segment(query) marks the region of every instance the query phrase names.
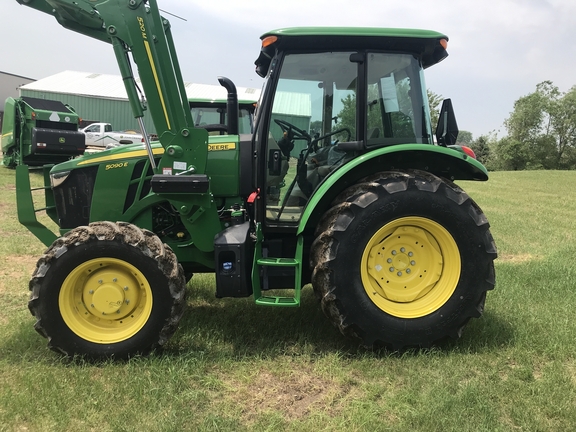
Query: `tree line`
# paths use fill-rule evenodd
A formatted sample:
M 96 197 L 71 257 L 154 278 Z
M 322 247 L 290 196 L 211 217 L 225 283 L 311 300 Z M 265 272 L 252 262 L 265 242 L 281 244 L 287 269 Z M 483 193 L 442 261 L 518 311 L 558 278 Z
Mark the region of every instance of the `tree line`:
M 502 138 L 498 138 L 495 132 L 483 135 L 475 139 L 469 131 L 459 131 L 458 144 L 470 146 L 474 151 L 478 160 L 490 170 L 568 169 L 576 169 L 576 86 L 564 93 L 550 81 L 544 81 L 536 86 L 535 91 L 515 101 L 513 110 L 503 124 L 508 134 Z M 428 90 L 428 97 L 434 125 L 437 118 L 442 97 Z

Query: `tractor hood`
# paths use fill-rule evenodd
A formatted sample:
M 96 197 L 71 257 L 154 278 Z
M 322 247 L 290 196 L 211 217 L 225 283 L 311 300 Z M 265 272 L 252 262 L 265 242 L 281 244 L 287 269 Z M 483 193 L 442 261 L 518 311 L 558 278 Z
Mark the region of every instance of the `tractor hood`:
M 138 159 L 147 158 L 147 153 L 144 144 L 139 143 L 120 146 L 115 148 L 91 154 L 87 154 L 81 157 L 64 162 L 54 166 L 51 170 L 51 173 L 63 172 L 72 170 L 76 168 L 102 164 L 103 163 L 117 163 L 131 159 Z M 152 142 L 153 155 L 160 157 L 164 153 L 164 149 L 159 142 Z

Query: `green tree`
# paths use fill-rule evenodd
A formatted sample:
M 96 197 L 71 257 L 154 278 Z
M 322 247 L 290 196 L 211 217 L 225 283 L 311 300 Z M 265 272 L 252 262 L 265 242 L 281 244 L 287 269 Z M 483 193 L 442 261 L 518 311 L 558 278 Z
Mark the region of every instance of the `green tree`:
M 349 128 L 353 140 L 356 136 L 356 93 L 350 94 L 341 100 L 343 107 L 337 117 L 337 122 L 333 125 L 332 129 L 333 131 L 345 128 Z M 340 135 L 334 135 L 333 139 L 345 140 L 346 135 L 343 133 Z
M 311 121 L 310 126 L 310 132 L 312 135 L 316 133 L 321 134 L 322 132 L 322 122 L 321 120 L 317 120 L 315 121 Z
M 557 168 L 575 168 L 574 150 L 576 149 L 576 87 L 572 87 L 570 90 L 549 107 L 550 117 L 550 135 L 554 136 L 556 147 L 556 162 Z
M 490 147 L 491 145 L 491 141 L 490 136 L 486 135 L 482 135 L 475 140 L 472 140 L 469 144 L 469 146 L 474 152 L 478 161 L 487 166 L 490 161 L 491 151 Z
M 429 104 L 431 119 L 432 131 L 434 132 L 437 126 L 441 104 L 443 100 L 442 96 L 435 93 L 428 89 L 427 90 L 428 104 Z
M 536 85 L 536 91 L 520 98 L 514 104 L 514 109 L 505 123 L 508 134 L 508 139 L 496 146 L 495 150 L 504 154 L 497 154 L 498 158 L 507 169 L 576 169 L 576 87 L 572 87 L 568 92 L 563 93 L 550 81 L 545 81 Z
M 457 143 L 459 145 L 464 145 L 469 146 L 473 141 L 473 134 L 468 131 L 462 130 L 458 132 Z
M 495 146 L 495 151 L 497 155 L 497 158 L 494 163 L 495 168 L 501 170 L 522 170 L 526 169 L 530 159 L 529 151 L 525 145 L 516 139 L 509 137 L 505 137 L 497 142 Z

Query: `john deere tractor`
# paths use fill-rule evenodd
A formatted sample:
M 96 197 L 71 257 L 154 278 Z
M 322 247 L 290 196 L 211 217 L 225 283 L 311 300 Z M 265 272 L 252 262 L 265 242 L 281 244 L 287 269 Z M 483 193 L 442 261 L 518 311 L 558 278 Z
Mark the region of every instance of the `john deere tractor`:
M 236 90 L 230 80 L 221 80 L 228 90 L 226 134 L 208 137 L 208 131 L 194 127 L 168 21 L 160 15 L 156 0 L 16 0 L 53 16 L 65 27 L 112 45 L 135 114 L 146 137 L 141 98 L 135 83 L 130 55 L 134 60 L 160 142 L 128 145 L 44 168 L 46 212 L 60 228 L 56 234 L 36 220 L 27 166 L 16 168 L 19 218 L 48 248 L 40 258 L 30 282 L 30 310 L 36 318 L 35 328 L 49 340 L 49 348 L 68 356 L 80 355 L 89 358 L 126 357 L 162 346 L 175 331 L 185 308 L 185 286 L 193 273 L 214 272 L 216 298 L 253 296 L 256 305 L 267 307 L 298 307 L 302 287 L 310 283 L 328 319 L 344 334 L 371 348 L 383 346 L 394 350 L 429 346 L 447 338 L 459 338 L 467 321 L 482 314 L 487 291 L 494 287 L 496 249 L 485 214 L 454 180 L 488 180 L 487 171 L 468 150 L 454 145 L 458 130 L 450 102 L 444 103 L 434 138 L 424 82 L 424 70 L 447 57 L 447 36 L 433 31 L 380 28 L 291 28 L 265 32 L 256 64 L 256 74 L 265 78 L 252 134 L 238 134 Z

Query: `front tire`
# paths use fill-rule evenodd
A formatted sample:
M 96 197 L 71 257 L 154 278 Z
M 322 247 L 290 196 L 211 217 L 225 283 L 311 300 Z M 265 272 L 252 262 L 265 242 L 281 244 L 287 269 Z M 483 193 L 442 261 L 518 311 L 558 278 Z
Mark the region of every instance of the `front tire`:
M 493 289 L 495 282 L 493 261 L 496 257 L 496 249 L 486 218 L 478 206 L 457 185 L 424 172 L 380 172 L 343 191 L 319 223 L 311 250 L 312 284 L 321 301 L 323 311 L 343 334 L 359 339 L 367 347 L 385 346 L 397 350 L 409 347 L 427 347 L 448 337 L 458 339 L 470 318 L 482 315 L 487 290 Z
M 29 303 L 29 309 L 36 319 L 35 329 L 49 341 L 48 346 L 53 350 L 71 357 L 77 355 L 93 359 L 113 358 L 125 358 L 138 354 L 145 354 L 165 343 L 174 332 L 183 313 L 185 297 L 185 283 L 184 273 L 173 252 L 163 244 L 158 237 L 151 232 L 127 223 L 96 222 L 87 226 L 75 228 L 62 237 L 56 240 L 40 259 L 30 282 L 31 297 Z

